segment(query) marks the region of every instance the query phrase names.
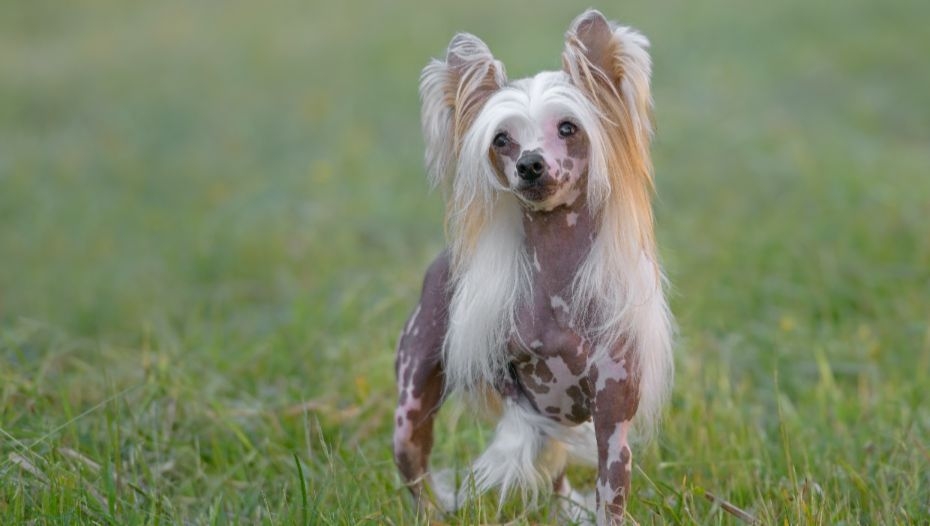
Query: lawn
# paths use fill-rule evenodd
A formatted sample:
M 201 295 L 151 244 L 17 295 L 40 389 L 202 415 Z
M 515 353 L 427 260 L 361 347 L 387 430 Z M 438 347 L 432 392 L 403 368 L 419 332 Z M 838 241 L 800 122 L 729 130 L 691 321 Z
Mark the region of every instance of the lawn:
M 567 2 L 468 3 L 243 1 L 9 2 L 0 7 L 0 524 L 417 524 L 391 459 L 393 350 L 400 327 L 415 303 L 425 266 L 444 244 L 441 195 L 428 191 L 423 168 L 416 85 L 420 68 L 462 29 L 483 37 L 514 79 L 558 66 L 562 32 L 585 5 Z M 930 520 L 930 39 L 930 3 L 923 1 L 672 2 L 601 4 L 607 16 L 641 28 L 653 41 L 658 235 L 678 324 L 676 387 L 658 440 L 637 449 L 631 515 L 642 524 L 742 524 L 741 520 L 704 496 L 707 491 L 769 524 L 927 524 Z M 450 406 L 443 414 L 434 455 L 437 465 L 458 465 L 481 450 L 492 426 Z M 453 524 L 551 522 L 546 511 L 526 511 L 514 500 L 498 515 L 493 496 L 443 520 Z

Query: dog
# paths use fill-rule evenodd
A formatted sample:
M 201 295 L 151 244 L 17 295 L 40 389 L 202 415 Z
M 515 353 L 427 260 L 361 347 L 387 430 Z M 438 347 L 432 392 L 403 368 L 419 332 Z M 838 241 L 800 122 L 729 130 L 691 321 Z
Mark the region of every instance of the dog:
M 658 261 L 653 229 L 652 105 L 648 40 L 635 30 L 609 21 L 597 10 L 588 10 L 577 17 L 566 32 L 561 70 L 544 72 L 522 80 L 508 81 L 503 66 L 477 36 L 459 33 L 450 41 L 445 60 L 431 60 L 421 73 L 420 90 L 427 171 L 433 186 L 445 189 L 447 246 L 426 271 L 420 300 L 403 328 L 397 348 L 396 373 L 399 399 L 395 414 L 394 459 L 404 481 L 421 508 L 453 510 L 472 494 L 499 487 L 502 499 L 515 488 L 534 500 L 539 491 L 552 491 L 577 508 L 593 505 L 570 487 L 564 471 L 569 460 L 588 462 L 597 468 L 593 514 L 598 524 L 620 524 L 630 494 L 632 465 L 631 436 L 648 438 L 654 431 L 673 378 L 672 340 L 673 322 L 664 296 L 665 280 Z M 452 392 L 495 402 L 501 415 L 489 447 L 471 465 L 459 487 L 450 484 L 448 472 L 429 471 L 435 415 Z

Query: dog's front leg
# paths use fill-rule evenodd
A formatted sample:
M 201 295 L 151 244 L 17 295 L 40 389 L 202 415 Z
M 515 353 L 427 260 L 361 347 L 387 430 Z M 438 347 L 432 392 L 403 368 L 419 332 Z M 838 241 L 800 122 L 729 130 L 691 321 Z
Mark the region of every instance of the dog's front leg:
M 433 443 L 433 421 L 443 401 L 444 381 L 441 353 L 448 320 L 448 258 L 444 252 L 431 265 L 424 280 L 422 295 L 419 303 L 405 325 L 398 343 L 397 356 L 395 367 L 399 397 L 395 415 L 395 427 L 393 445 L 395 462 L 406 484 L 421 508 L 427 508 L 429 501 L 423 494 L 429 458 Z
M 626 504 L 630 494 L 632 467 L 632 453 L 628 443 L 628 432 L 639 403 L 638 373 L 633 368 L 633 360 L 626 358 L 616 359 L 608 356 L 600 359 L 592 365 L 590 378 L 594 389 L 593 419 L 598 453 L 597 504 L 597 524 L 601 526 L 622 524 Z

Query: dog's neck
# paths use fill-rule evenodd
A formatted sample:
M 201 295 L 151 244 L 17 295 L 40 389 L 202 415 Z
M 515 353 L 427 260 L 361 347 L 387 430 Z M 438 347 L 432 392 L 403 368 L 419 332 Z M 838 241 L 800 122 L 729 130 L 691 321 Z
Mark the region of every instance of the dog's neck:
M 587 206 L 585 196 L 579 196 L 573 204 L 560 206 L 550 211 L 536 211 L 525 209 L 523 213 L 523 224 L 527 254 L 530 259 L 536 279 L 546 288 L 549 294 L 553 294 L 568 287 L 589 251 L 596 233 L 595 221 Z

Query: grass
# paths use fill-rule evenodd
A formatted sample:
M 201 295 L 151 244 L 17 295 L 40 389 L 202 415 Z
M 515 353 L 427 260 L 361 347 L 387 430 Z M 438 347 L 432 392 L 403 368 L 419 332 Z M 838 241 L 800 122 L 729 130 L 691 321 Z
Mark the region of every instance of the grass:
M 564 3 L 474 4 L 246 2 L 56 3 L 44 1 L 7 3 L 0 11 L 0 481 L 0 524 L 410 524 L 416 521 L 390 459 L 393 345 L 431 256 L 443 246 L 440 197 L 427 191 L 421 161 L 416 84 L 419 69 L 460 29 L 482 35 L 515 78 L 558 65 L 561 33 L 585 5 Z M 657 113 L 658 237 L 673 286 L 672 301 L 679 325 L 676 387 L 660 439 L 638 453 L 631 513 L 642 524 L 739 524 L 738 519 L 704 497 L 705 490 L 751 513 L 765 524 L 926 524 L 930 519 L 930 283 L 930 36 L 925 27 L 930 5 L 919 0 L 745 3 L 715 0 L 602 7 L 611 16 L 643 29 L 653 41 Z M 448 409 L 439 430 L 436 463 L 452 466 L 480 450 L 490 427 Z M 510 502 L 500 517 L 488 498 L 451 517 L 452 524 L 553 519 Z

